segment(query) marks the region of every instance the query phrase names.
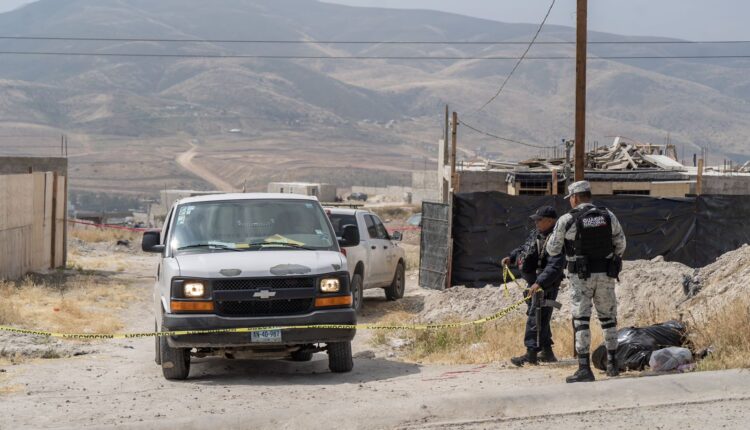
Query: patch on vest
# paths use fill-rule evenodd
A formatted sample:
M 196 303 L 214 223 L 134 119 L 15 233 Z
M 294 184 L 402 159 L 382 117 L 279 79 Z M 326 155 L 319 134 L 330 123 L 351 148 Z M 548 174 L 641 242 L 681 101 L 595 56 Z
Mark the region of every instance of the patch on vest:
M 590 217 L 580 219 L 584 228 L 594 228 L 606 226 L 607 222 L 605 217 L 600 215 L 601 216 Z

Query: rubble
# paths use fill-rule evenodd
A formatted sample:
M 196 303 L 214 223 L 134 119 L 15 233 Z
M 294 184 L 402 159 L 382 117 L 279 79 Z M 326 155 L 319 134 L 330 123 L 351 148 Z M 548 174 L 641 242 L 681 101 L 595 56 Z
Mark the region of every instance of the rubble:
M 587 153 L 586 162 L 586 167 L 590 169 L 607 170 L 624 170 L 651 169 L 685 171 L 684 166 L 678 162 L 675 147 L 671 145 L 664 146 L 647 143 L 640 143 L 628 140 L 618 136 L 611 147 L 599 147 Z

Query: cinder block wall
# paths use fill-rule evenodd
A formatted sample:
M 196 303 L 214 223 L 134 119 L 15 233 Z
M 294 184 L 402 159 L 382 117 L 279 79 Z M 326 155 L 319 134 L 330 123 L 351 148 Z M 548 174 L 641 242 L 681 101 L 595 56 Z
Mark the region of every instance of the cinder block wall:
M 12 174 L 0 175 L 0 279 L 17 279 L 32 271 L 41 271 L 66 265 L 66 254 L 65 214 L 66 204 L 66 177 L 58 175 L 53 172 L 39 172 L 30 174 Z

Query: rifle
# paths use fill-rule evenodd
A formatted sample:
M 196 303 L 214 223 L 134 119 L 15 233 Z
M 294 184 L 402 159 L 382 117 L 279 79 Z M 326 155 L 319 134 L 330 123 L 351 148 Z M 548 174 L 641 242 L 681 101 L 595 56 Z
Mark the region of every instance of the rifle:
M 544 293 L 541 289 L 535 293 L 535 294 L 532 300 L 535 310 L 536 336 L 536 345 L 537 349 L 541 349 L 541 343 L 540 343 L 542 324 L 542 309 L 544 302 Z

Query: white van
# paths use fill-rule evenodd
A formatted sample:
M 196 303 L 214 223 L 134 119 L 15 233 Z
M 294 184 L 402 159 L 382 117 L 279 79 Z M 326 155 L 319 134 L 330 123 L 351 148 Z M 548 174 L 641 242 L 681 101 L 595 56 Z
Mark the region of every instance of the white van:
M 161 254 L 154 293 L 156 313 L 155 327 L 160 331 L 221 329 L 252 327 L 281 327 L 253 333 L 222 333 L 159 337 L 156 343 L 156 362 L 161 365 L 166 379 L 186 379 L 189 373 L 191 357 L 215 355 L 233 358 L 257 356 L 287 358 L 297 361 L 309 361 L 315 352 L 327 352 L 331 372 L 349 372 L 353 367 L 351 341 L 355 334 L 355 328 L 331 329 L 282 329 L 286 326 L 330 324 L 356 325 L 347 264 L 329 220 L 316 198 L 287 194 L 219 194 L 187 198 L 175 203 L 169 213 L 163 230 L 145 232 L 142 245 L 143 251 Z

